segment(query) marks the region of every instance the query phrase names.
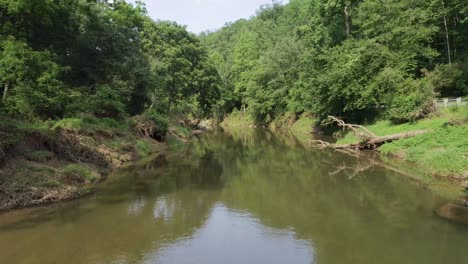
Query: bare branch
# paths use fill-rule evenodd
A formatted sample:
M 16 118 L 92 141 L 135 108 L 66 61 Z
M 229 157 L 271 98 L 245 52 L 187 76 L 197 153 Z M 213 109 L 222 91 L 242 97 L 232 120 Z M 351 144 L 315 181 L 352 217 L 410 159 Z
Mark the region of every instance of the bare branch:
M 431 130 L 418 130 L 409 132 L 401 133 L 385 136 L 377 136 L 364 126 L 353 124 L 348 124 L 339 118 L 332 116 L 327 117 L 333 122 L 330 123 L 336 123 L 340 127 L 346 130 L 350 130 L 360 141 L 356 143 L 346 144 L 334 144 L 320 140 L 312 140 L 308 142 L 312 144 L 316 144 L 319 149 L 325 149 L 329 148 L 338 151 L 353 155 L 364 149 L 376 150 L 383 144 L 393 141 L 401 139 L 413 137 L 419 135 L 425 134 L 431 132 Z

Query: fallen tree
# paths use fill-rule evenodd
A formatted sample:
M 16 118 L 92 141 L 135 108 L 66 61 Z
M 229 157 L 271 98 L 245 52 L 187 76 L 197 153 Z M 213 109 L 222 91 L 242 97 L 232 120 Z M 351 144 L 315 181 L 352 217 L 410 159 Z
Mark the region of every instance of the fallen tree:
M 354 124 L 348 124 L 342 120 L 333 116 L 329 116 L 328 119 L 332 121 L 328 124 L 336 123 L 339 127 L 350 131 L 358 138 L 358 142 L 354 143 L 346 144 L 334 144 L 320 140 L 311 140 L 310 143 L 314 143 L 321 149 L 325 149 L 329 148 L 337 150 L 341 150 L 347 152 L 356 152 L 362 150 L 376 150 L 382 145 L 386 143 L 401 139 L 410 138 L 419 135 L 425 134 L 431 132 L 430 130 L 419 130 L 395 134 L 384 136 L 378 136 L 373 133 L 369 130 L 363 126 Z

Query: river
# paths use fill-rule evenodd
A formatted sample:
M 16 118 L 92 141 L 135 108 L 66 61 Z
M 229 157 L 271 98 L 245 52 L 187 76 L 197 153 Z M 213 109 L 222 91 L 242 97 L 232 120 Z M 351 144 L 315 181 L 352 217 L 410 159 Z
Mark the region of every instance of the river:
M 17 264 L 125 264 L 129 263 L 194 264 L 264 263 L 381 264 L 409 263 L 413 264 L 468 263 L 468 226 L 450 222 L 440 218 L 433 212 L 446 202 L 445 198 L 416 181 L 370 161 L 330 151 L 322 151 L 305 148 L 293 137 L 279 136 L 262 129 L 247 129 L 243 131 L 212 132 L 200 136 L 185 146 L 174 148 L 149 162 L 142 163 L 109 176 L 108 180 L 100 184 L 94 194 L 79 200 L 45 207 L 17 210 L 0 215 L 0 263 Z

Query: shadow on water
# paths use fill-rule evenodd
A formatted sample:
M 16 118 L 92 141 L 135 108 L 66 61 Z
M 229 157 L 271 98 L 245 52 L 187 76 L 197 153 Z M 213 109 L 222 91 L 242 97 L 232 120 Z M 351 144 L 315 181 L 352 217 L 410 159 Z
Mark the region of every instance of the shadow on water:
M 117 172 L 98 187 L 94 195 L 80 200 L 55 206 L 14 211 L 0 216 L 0 259 L 6 263 L 192 263 L 440 263 L 463 263 L 467 261 L 468 227 L 449 223 L 436 216 L 434 211 L 448 201 L 444 197 L 430 191 L 417 178 L 401 176 L 410 172 L 402 168 L 392 168 L 371 157 L 355 157 L 330 151 L 320 151 L 303 147 L 299 141 L 286 135 L 279 136 L 263 129 L 223 130 L 200 135 L 188 145 L 142 164 Z

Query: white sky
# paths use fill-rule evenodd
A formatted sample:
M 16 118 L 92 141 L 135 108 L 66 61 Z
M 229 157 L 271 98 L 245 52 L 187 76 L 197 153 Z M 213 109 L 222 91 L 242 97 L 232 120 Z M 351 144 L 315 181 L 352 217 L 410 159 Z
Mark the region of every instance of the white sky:
M 248 18 L 256 13 L 255 12 L 261 5 L 271 3 L 271 0 L 143 0 L 146 4 L 149 15 L 156 20 L 166 20 L 175 21 L 180 24 L 187 26 L 189 31 L 197 33 L 207 30 L 213 30 L 221 28 L 227 22 L 233 22 L 241 18 Z M 283 0 L 284 4 L 289 0 Z M 134 0 L 130 0 L 129 2 L 134 2 Z

